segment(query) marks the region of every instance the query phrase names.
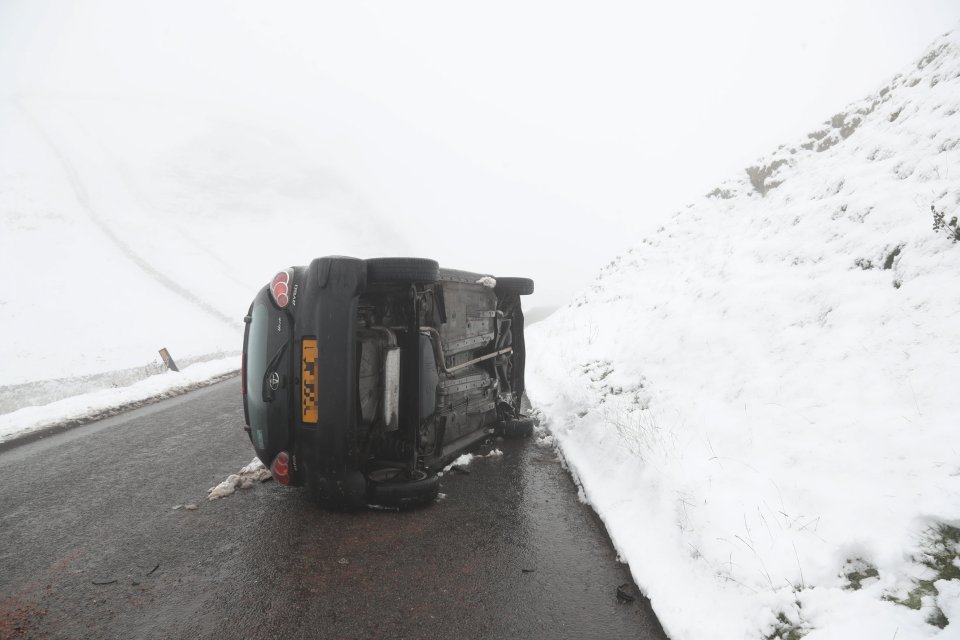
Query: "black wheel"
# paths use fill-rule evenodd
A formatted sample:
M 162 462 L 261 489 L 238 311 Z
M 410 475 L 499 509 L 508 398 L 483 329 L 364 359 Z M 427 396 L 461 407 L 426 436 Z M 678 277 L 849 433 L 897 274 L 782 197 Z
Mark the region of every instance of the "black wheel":
M 374 258 L 366 260 L 367 270 L 367 284 L 386 283 L 402 283 L 406 282 L 423 283 L 429 283 L 436 282 L 439 278 L 439 266 L 436 261 L 429 259 L 399 257 L 401 258 Z
M 534 282 L 532 279 L 519 277 L 503 277 L 501 278 L 496 278 L 496 285 L 495 289 L 498 294 L 506 294 L 529 295 L 534 293 Z
M 347 474 L 341 478 L 308 477 L 307 483 L 308 491 L 312 499 L 323 508 L 338 511 L 353 511 L 362 508 L 366 503 L 365 488 L 365 480 L 361 472 L 355 471 Z
M 369 500 L 374 504 L 402 509 L 432 502 L 439 496 L 440 477 L 418 469 L 410 479 L 405 469 L 385 468 L 372 471 L 367 475 Z
M 511 419 L 497 423 L 495 426 L 496 433 L 506 438 L 516 439 L 529 437 L 533 434 L 534 424 L 532 419 L 526 418 L 521 418 L 517 419 Z

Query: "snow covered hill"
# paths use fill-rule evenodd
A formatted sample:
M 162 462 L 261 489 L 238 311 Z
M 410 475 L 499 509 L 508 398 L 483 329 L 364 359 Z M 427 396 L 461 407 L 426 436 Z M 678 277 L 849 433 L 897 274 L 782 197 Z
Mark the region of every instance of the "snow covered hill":
M 331 253 L 369 255 L 406 248 L 389 222 L 371 211 L 357 191 L 318 160 L 330 156 L 315 137 L 294 138 L 283 125 L 256 124 L 193 104 L 161 104 L 142 99 L 33 93 L 0 99 L 0 266 L 8 276 L 0 287 L 0 325 L 6 338 L 0 344 L 0 413 L 69 396 L 131 383 L 159 371 L 157 349 L 166 346 L 181 364 L 233 354 L 238 369 L 243 315 L 254 293 L 280 268 Z
M 673 640 L 763 638 L 957 638 L 960 621 L 960 387 L 960 246 L 955 218 L 960 212 L 960 32 L 939 38 L 921 58 L 874 94 L 842 111 L 799 141 L 786 145 L 672 217 L 658 232 L 611 262 L 576 301 L 530 329 L 528 392 L 641 586 Z M 934 212 L 943 213 L 941 228 L 934 230 Z

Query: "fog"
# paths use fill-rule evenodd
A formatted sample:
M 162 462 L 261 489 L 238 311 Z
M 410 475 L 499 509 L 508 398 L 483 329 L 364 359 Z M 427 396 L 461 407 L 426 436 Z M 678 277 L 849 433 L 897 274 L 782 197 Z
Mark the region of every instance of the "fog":
M 0 7 L 0 84 L 5 94 L 36 103 L 57 103 L 61 112 L 91 113 L 146 108 L 135 127 L 122 129 L 126 160 L 141 154 L 140 182 L 151 182 L 150 138 L 176 139 L 182 121 L 228 123 L 245 131 L 221 158 L 226 172 L 251 146 L 242 143 L 251 131 L 291 141 L 290 151 L 316 167 L 344 194 L 338 215 L 368 220 L 342 248 L 317 243 L 323 253 L 419 255 L 438 259 L 442 265 L 507 275 L 528 275 L 538 280 L 534 306 L 562 305 L 619 251 L 638 242 L 659 221 L 780 144 L 798 138 L 850 102 L 868 94 L 917 56 L 933 37 L 954 27 L 960 19 L 960 4 L 950 0 L 775 3 L 753 0 L 643 4 L 630 2 L 488 2 L 472 5 L 444 2 L 166 2 L 162 3 L 5 1 Z M 282 198 L 263 226 L 285 220 Z M 302 262 L 311 258 L 299 244 L 287 262 Z M 282 255 L 282 241 L 274 240 L 270 256 Z M 253 171 L 240 180 L 254 183 L 263 172 Z M 365 240 L 372 224 L 378 231 L 376 242 Z M 250 252 L 260 237 L 237 245 Z M 242 208 L 243 188 L 232 199 Z

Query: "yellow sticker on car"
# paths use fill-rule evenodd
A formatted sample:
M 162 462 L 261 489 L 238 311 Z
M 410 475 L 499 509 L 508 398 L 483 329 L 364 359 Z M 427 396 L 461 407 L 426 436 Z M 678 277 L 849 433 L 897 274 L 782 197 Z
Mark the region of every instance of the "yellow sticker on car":
M 304 338 L 302 342 L 302 373 L 301 377 L 302 419 L 303 423 L 318 423 L 318 343 L 316 339 L 310 338 Z

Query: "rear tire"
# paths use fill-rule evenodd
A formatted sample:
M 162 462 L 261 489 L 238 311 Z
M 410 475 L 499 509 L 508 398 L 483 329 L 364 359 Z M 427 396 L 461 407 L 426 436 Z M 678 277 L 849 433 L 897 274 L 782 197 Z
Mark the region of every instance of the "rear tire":
M 368 284 L 386 283 L 433 283 L 439 279 L 439 266 L 436 261 L 429 259 L 400 257 L 402 258 L 374 258 L 366 260 Z
M 358 471 L 353 471 L 340 478 L 314 478 L 308 477 L 307 488 L 312 499 L 324 509 L 336 511 L 354 511 L 362 508 L 366 505 L 365 494 L 365 481 L 363 475 Z
M 511 419 L 496 423 L 495 428 L 496 432 L 505 438 L 514 439 L 528 438 L 533 434 L 534 426 L 533 420 L 528 418 L 521 418 L 517 419 Z
M 498 294 L 506 294 L 529 295 L 534 293 L 534 282 L 531 278 L 513 277 L 503 277 L 501 278 L 496 278 L 496 285 L 495 289 Z
M 440 477 L 435 474 L 430 474 L 421 470 L 416 471 L 413 478 L 407 478 L 404 469 L 386 468 L 372 471 L 368 474 L 368 493 L 371 503 L 378 505 L 403 509 L 431 503 L 439 496 Z

